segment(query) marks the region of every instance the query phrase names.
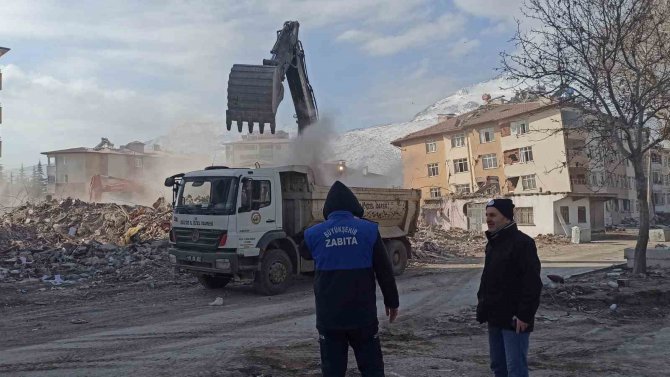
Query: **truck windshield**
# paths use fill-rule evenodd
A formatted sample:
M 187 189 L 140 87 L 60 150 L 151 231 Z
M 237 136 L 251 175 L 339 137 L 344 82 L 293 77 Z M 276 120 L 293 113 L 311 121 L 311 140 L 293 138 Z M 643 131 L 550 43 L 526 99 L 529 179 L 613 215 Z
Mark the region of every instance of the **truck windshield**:
M 178 213 L 184 213 L 222 215 L 234 214 L 237 195 L 237 185 L 238 179 L 235 177 L 195 177 L 193 178 L 184 178 L 175 210 Z

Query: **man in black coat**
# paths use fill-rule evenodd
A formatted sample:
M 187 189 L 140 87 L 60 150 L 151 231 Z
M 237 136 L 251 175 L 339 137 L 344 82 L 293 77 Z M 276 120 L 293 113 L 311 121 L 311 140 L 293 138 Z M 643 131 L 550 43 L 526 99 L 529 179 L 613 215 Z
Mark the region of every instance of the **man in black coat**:
M 398 314 L 399 298 L 391 264 L 379 232 L 377 224 L 363 219 L 364 210 L 351 190 L 339 181 L 330 188 L 323 211 L 325 221 L 306 229 L 300 249 L 303 258 L 315 260 L 315 272 L 314 289 L 316 305 L 316 326 L 319 332 L 323 377 L 344 377 L 347 369 L 348 347 L 353 347 L 358 367 L 363 377 L 384 376 L 383 358 L 379 339 L 376 300 L 376 280 L 380 285 L 389 322 L 393 322 Z
M 485 264 L 478 293 L 477 320 L 481 323 L 488 322 L 489 344 L 491 368 L 496 377 L 528 377 L 527 359 L 530 333 L 533 331 L 535 314 L 539 306 L 542 284 L 540 274 L 541 267 L 534 240 L 520 231 L 514 221 L 514 203 L 509 199 L 495 199 L 488 202 L 486 209 L 486 218 L 488 227 Z

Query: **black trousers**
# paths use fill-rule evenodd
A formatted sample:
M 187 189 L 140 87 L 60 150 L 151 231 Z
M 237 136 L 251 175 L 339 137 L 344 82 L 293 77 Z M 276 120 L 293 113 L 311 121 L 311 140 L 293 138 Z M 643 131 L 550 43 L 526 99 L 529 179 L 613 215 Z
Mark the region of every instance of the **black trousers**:
M 362 377 L 384 377 L 384 368 L 383 359 L 378 332 L 378 325 L 351 330 L 319 330 L 319 335 L 322 373 L 324 377 L 344 377 L 347 371 L 348 355 L 349 345 L 353 348 L 359 371 L 361 372 Z

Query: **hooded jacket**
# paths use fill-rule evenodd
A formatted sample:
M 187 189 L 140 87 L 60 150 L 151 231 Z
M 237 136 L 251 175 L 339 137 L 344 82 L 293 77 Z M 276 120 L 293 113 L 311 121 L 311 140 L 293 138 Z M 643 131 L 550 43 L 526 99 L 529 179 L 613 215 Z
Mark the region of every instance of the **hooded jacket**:
M 330 189 L 325 202 L 323 212 L 325 221 L 306 229 L 300 250 L 303 258 L 315 260 L 315 271 L 314 289 L 316 305 L 317 329 L 322 330 L 348 330 L 377 325 L 376 288 L 377 279 L 384 297 L 385 306 L 396 309 L 399 305 L 399 299 L 391 264 L 376 224 L 360 218 L 365 214 L 363 208 L 351 190 L 338 180 Z
M 541 267 L 534 240 L 520 231 L 515 223 L 512 223 L 495 233 L 485 232 L 488 240 L 485 251 L 485 263 L 478 292 L 477 320 L 481 323 L 487 322 L 491 325 L 506 329 L 513 329 L 513 318 L 515 317 L 528 324 L 527 332 L 532 331 L 534 326 L 534 318 L 539 305 L 542 286 L 540 274 Z

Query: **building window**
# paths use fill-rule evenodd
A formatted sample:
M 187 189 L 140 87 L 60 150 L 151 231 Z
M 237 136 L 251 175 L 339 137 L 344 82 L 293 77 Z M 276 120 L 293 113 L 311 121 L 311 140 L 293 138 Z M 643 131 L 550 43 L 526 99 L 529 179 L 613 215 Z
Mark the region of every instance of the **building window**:
M 438 187 L 431 187 L 430 190 L 430 197 L 433 198 L 437 198 L 441 197 L 441 189 Z
M 629 199 L 623 199 L 623 210 L 627 212 L 630 212 L 631 208 L 631 203 Z
M 584 206 L 579 206 L 578 209 L 578 223 L 582 224 L 587 223 L 586 217 L 587 219 L 586 212 L 586 207 Z
M 521 121 L 517 122 L 513 122 L 511 125 L 511 133 L 514 135 L 520 135 L 525 134 L 529 132 L 529 126 L 527 121 Z
M 496 154 L 487 154 L 482 157 L 483 164 L 483 168 L 486 169 L 491 169 L 496 168 L 498 167 Z
M 661 164 L 662 160 L 661 161 L 661 156 L 657 154 L 652 153 L 651 155 L 651 159 L 652 163 L 656 163 Z
M 470 185 L 468 184 L 457 184 L 459 185 L 455 185 L 455 192 L 458 194 L 465 194 L 470 193 Z
M 532 190 L 537 188 L 536 184 L 535 175 L 528 175 L 520 177 L 522 178 L 522 186 L 523 190 Z
M 524 163 L 533 161 L 533 156 L 532 147 L 522 147 L 524 148 L 520 148 L 521 162 Z
M 663 178 L 660 171 L 654 171 L 652 174 L 652 178 L 653 184 L 663 184 Z
M 653 193 L 653 199 L 654 205 L 661 206 L 665 205 L 665 195 L 661 193 Z
M 480 143 L 489 143 L 494 141 L 495 139 L 494 129 L 492 128 L 488 128 L 480 130 Z
M 68 183 L 69 179 L 68 180 L 68 176 L 66 173 L 64 176 L 64 183 Z
M 427 165 L 428 172 L 428 176 L 431 177 L 439 175 L 439 170 L 438 163 L 432 163 Z
M 435 141 L 429 141 L 427 142 L 426 143 L 426 153 L 435 153 L 437 150 L 437 145 Z
M 454 162 L 454 169 L 455 173 L 459 173 L 468 172 L 468 164 L 467 159 L 455 159 Z
M 561 216 L 565 223 L 570 223 L 570 213 L 569 209 L 571 209 L 567 206 L 561 206 L 560 208 L 560 212 Z
M 532 207 L 518 207 L 515 211 L 515 219 L 517 224 L 522 225 L 534 225 L 534 213 Z
M 461 134 L 457 134 L 452 137 L 451 142 L 452 148 L 460 147 L 464 147 L 465 145 L 465 134 L 463 133 L 459 133 Z
M 577 175 L 572 175 L 570 176 L 572 184 L 575 185 L 585 185 L 587 182 L 586 176 L 583 174 L 575 174 Z
M 143 160 L 140 158 L 135 158 L 135 167 L 138 168 L 142 168 L 143 166 Z

